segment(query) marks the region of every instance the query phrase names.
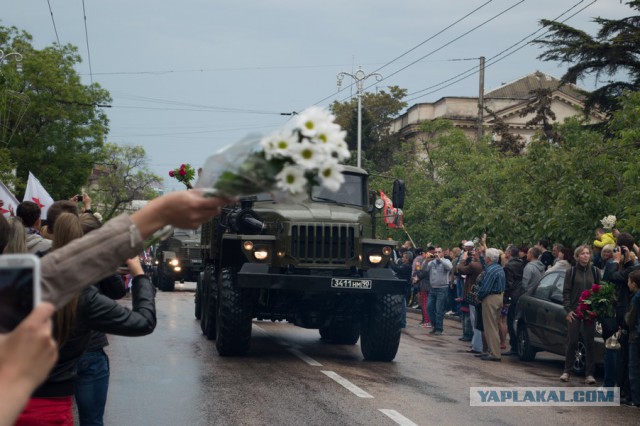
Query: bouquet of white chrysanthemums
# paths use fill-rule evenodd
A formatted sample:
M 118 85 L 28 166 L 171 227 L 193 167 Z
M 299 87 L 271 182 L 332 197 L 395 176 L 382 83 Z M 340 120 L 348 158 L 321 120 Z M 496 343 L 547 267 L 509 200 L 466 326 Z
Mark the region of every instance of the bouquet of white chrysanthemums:
M 613 215 L 609 215 L 600 220 L 603 227 L 604 228 L 609 230 L 614 229 L 617 218 Z
M 311 107 L 298 115 L 283 128 L 264 138 L 250 136 L 236 143 L 222 149 L 207 159 L 195 188 L 213 189 L 212 195 L 230 198 L 268 192 L 278 199 L 298 199 L 306 197 L 312 185 L 320 185 L 331 191 L 337 191 L 344 180 L 342 162 L 351 156 L 345 141 L 346 132 L 334 122 L 335 117 L 321 108 Z

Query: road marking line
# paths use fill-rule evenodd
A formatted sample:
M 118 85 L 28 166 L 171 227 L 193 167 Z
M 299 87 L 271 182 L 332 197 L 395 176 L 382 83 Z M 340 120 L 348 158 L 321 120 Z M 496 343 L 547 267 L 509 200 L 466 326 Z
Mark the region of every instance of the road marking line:
M 359 397 L 364 398 L 374 398 L 374 397 L 336 373 L 332 371 L 321 371 L 326 375 Z
M 254 324 L 253 323 L 253 327 L 266 335 L 270 338 L 274 340 L 281 345 L 285 347 L 288 351 L 308 364 L 312 366 L 322 366 L 322 364 L 316 361 L 310 357 L 303 353 L 298 349 L 300 346 L 296 344 L 292 344 L 281 339 L 277 338 L 266 330 Z
M 386 415 L 398 424 L 402 426 L 418 426 L 417 424 L 402 415 L 398 412 L 394 410 L 388 409 L 379 409 L 382 413 Z
M 322 364 L 316 361 L 299 350 L 294 348 L 287 348 L 287 350 L 308 364 L 312 366 L 322 366 Z

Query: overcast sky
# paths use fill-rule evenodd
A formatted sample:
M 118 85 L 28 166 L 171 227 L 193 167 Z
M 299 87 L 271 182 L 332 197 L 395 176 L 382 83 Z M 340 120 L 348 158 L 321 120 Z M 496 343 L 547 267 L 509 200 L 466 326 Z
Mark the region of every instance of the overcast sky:
M 84 60 L 77 68 L 85 83 L 95 81 L 112 94 L 112 108 L 105 109 L 110 121 L 109 142 L 144 146 L 152 171 L 164 177 L 167 190 L 181 189 L 181 185 L 168 179 L 168 170 L 187 162 L 198 168 L 209 154 L 251 132 L 270 133 L 288 120 L 279 113 L 299 112 L 316 103 L 325 107 L 334 100 L 346 100 L 350 95 L 350 77 L 345 79 L 342 92 L 337 92 L 336 75 L 341 72 L 353 72 L 361 65 L 366 73 L 379 72 L 385 79 L 377 84 L 371 77 L 364 84 L 371 92 L 394 84 L 409 90 L 409 104 L 435 101 L 444 96 L 478 96 L 478 74 L 458 82 L 441 83 L 478 65 L 477 57 L 486 56 L 485 88 L 486 92 L 538 70 L 560 78 L 567 65 L 538 61 L 539 48 L 521 43 L 504 53 L 516 52 L 491 65 L 491 58 L 539 30 L 539 19 L 570 18 L 566 23 L 594 34 L 593 16 L 614 19 L 633 14 L 629 7 L 617 0 L 403 0 L 395 2 L 378 0 L 239 0 L 235 1 L 193 0 L 170 1 L 164 0 L 85 0 L 86 32 L 82 0 L 0 0 L 0 25 L 15 26 L 32 34 L 37 49 L 58 42 L 77 46 Z M 587 89 L 593 89 L 594 81 L 578 82 Z

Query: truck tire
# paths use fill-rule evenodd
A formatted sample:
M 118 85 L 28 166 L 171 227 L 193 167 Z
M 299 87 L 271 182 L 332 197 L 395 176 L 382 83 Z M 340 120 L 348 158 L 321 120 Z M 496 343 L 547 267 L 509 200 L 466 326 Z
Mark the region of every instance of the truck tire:
M 206 286 L 205 290 L 206 299 L 203 305 L 203 313 L 202 330 L 204 335 L 210 340 L 215 340 L 217 331 L 216 327 L 217 317 L 216 319 L 217 311 L 217 301 L 215 297 L 217 290 L 217 284 L 213 274 L 214 268 L 210 267 L 205 269 L 205 277 L 203 280 L 204 285 Z
M 201 320 L 202 312 L 202 296 L 201 291 L 203 277 L 204 273 L 200 273 L 197 278 L 196 285 L 196 289 L 195 293 L 194 302 L 195 317 L 197 320 Z
M 402 299 L 402 295 L 394 295 L 387 294 L 373 296 L 368 304 L 364 320 L 361 329 L 361 350 L 365 359 L 371 361 L 383 361 L 388 362 L 393 360 L 396 356 L 399 345 L 401 333 Z
M 218 296 L 216 326 L 217 334 L 216 346 L 218 353 L 222 356 L 232 356 L 243 355 L 248 352 L 250 344 L 252 321 L 252 316 L 251 303 L 242 290 L 237 287 L 237 278 L 236 271 L 232 268 L 227 267 L 222 269 L 218 281 Z
M 330 342 L 330 343 L 337 344 L 354 345 L 358 340 L 360 336 L 360 324 L 335 323 L 325 327 L 321 327 L 319 330 L 321 338 Z

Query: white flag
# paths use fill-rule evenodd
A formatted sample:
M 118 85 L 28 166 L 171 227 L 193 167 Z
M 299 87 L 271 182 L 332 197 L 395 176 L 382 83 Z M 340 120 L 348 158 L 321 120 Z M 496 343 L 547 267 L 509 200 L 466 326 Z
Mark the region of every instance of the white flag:
M 39 205 L 41 209 L 41 219 L 46 219 L 46 214 L 49 208 L 54 201 L 35 176 L 30 172 L 29 173 L 28 181 L 23 201 L 32 201 Z
M 4 203 L 0 208 L 0 213 L 8 217 L 10 214 L 10 210 L 13 210 L 15 212 L 19 203 L 17 199 L 5 185 L 0 181 L 0 200 Z

